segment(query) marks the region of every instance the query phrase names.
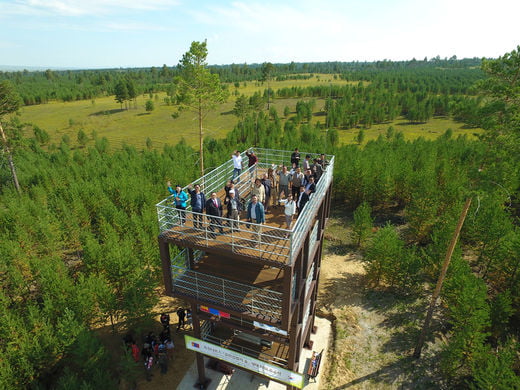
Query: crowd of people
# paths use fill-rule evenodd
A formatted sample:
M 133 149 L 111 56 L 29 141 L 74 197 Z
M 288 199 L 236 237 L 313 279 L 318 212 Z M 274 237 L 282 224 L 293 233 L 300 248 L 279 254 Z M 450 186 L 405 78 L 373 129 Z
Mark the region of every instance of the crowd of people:
M 233 169 L 232 176 L 224 187 L 225 195 L 224 202 L 219 198 L 217 193 L 213 191 L 207 199 L 199 184 L 191 185 L 187 187 L 189 195 L 178 185 L 173 188 L 170 181 L 167 182 L 168 190 L 172 196 L 174 204 L 179 213 L 180 225 L 186 225 L 186 210 L 189 200 L 193 214 L 193 226 L 197 229 L 203 229 L 203 212 L 207 216 L 209 223 L 208 229 L 210 238 L 215 238 L 217 234 L 223 234 L 225 227 L 236 229 L 242 212 L 246 212 L 247 221 L 253 223 L 253 228 L 260 239 L 261 225 L 265 223 L 265 216 L 271 208 L 280 204 L 284 209 L 286 228 L 290 229 L 295 216 L 301 213 L 311 196 L 316 190 L 316 186 L 324 172 L 328 163 L 325 154 L 314 157 L 307 153 L 302 160 L 297 147 L 290 157 L 290 165 L 273 165 L 260 177 L 255 177 L 256 171 L 255 167 L 259 160 L 253 149 L 246 151 L 247 161 L 247 168 L 250 173 L 251 186 L 250 199 L 246 206 L 245 199 L 241 198 L 237 186 L 246 163 L 242 158 L 240 151 L 236 150 L 232 153 Z M 221 219 L 224 215 L 226 210 L 227 226 L 224 226 Z
M 154 367 L 158 366 L 162 375 L 166 374 L 168 370 L 168 364 L 173 358 L 173 354 L 175 346 L 171 335 L 170 326 L 170 315 L 167 313 L 161 313 L 160 320 L 162 327 L 162 331 L 157 336 L 153 330 L 147 333 L 142 342 L 142 348 L 140 348 L 132 334 L 127 334 L 123 339 L 127 348 L 131 355 L 133 360 L 137 363 L 141 362 L 144 366 L 146 380 L 151 381 Z M 177 331 L 186 330 L 187 325 L 192 330 L 192 318 L 190 309 L 179 308 L 176 312 L 178 319 Z

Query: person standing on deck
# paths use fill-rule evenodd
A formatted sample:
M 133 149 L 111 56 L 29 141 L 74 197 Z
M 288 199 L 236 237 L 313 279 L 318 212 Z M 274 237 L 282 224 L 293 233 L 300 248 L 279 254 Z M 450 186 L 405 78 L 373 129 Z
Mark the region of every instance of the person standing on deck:
M 308 180 L 305 185 L 305 190 L 306 192 L 309 196 L 316 191 L 316 186 L 314 176 L 310 176 Z
M 231 179 L 226 185 L 224 188 L 226 195 L 226 197 L 224 203 L 225 205 L 228 200 L 229 200 L 229 194 L 232 192 L 236 193 L 235 194 L 235 198 L 238 200 L 240 200 L 240 196 L 239 191 L 236 187 L 234 182 Z
M 230 191 L 229 196 L 226 200 L 225 203 L 227 207 L 227 218 L 233 220 L 233 221 L 230 221 L 230 227 L 232 230 L 238 228 L 239 223 L 234 221 L 239 221 L 239 216 L 241 209 L 242 211 L 242 206 L 240 200 L 236 196 L 236 191 Z
M 240 151 L 236 150 L 235 151 L 232 155 L 233 163 L 234 168 L 231 180 L 235 180 L 236 177 L 237 179 L 237 183 L 238 183 L 242 168 L 242 157 L 239 152 Z
M 283 199 L 279 202 L 284 206 L 284 211 L 286 226 L 289 231 L 290 231 L 293 218 L 293 215 L 296 214 L 296 203 L 293 199 L 292 194 L 288 194 L 287 199 Z
M 278 174 L 279 178 L 279 196 L 280 198 L 284 198 L 288 197 L 289 193 L 289 188 L 291 180 L 291 175 L 288 170 L 286 166 L 284 165 L 281 170 L 277 170 L 276 173 Z
M 296 167 L 299 167 L 300 161 L 300 154 L 298 148 L 295 148 L 294 152 L 291 155 L 291 164 L 294 165 L 295 163 Z
M 305 157 L 305 160 L 303 162 L 303 171 L 305 172 L 310 169 L 311 169 L 311 160 L 310 162 L 311 157 L 308 153 Z
M 248 168 L 250 171 L 250 176 L 251 180 L 254 176 L 256 168 L 252 168 L 258 163 L 258 158 L 255 153 L 254 150 L 250 149 L 250 150 L 246 152 L 246 156 L 247 156 L 249 160 L 248 163 Z
M 303 186 L 304 185 L 300 186 L 300 191 L 296 203 L 299 216 L 302 212 L 305 205 L 309 200 L 309 194 L 305 191 L 305 187 Z
M 203 218 L 202 214 L 205 208 L 206 200 L 205 194 L 200 190 L 200 185 L 196 184 L 193 190 L 191 184 L 187 187 L 191 197 L 191 203 L 192 211 L 194 212 L 193 217 L 194 221 L 193 222 L 195 228 L 203 229 Z
M 221 200 L 216 196 L 218 195 L 214 192 L 211 193 L 211 198 L 207 200 L 206 205 L 206 213 L 209 219 L 209 229 L 211 238 L 215 238 L 216 236 L 214 232 L 217 227 L 221 235 L 223 232 L 222 222 L 221 218 L 223 214 L 223 208 Z
M 268 213 L 269 205 L 271 197 L 273 184 L 267 173 L 265 173 L 263 178 L 262 178 L 261 182 L 264 187 L 265 196 L 263 204 L 264 204 L 264 209 L 265 213 Z
M 265 215 L 264 208 L 262 204 L 256 195 L 253 195 L 251 201 L 248 205 L 247 210 L 247 217 L 248 221 L 253 223 L 252 227 L 256 234 L 256 242 L 252 243 L 254 247 L 258 247 L 259 243 L 261 242 L 261 238 L 262 226 L 265 222 Z
M 256 178 L 254 184 L 251 194 L 253 196 L 257 196 L 258 201 L 262 203 L 266 202 L 265 201 L 266 191 L 265 193 L 265 188 L 262 183 L 262 181 L 258 178 Z
M 272 198 L 274 204 L 276 204 L 278 193 L 278 187 L 275 173 L 276 165 L 272 164 L 273 165 L 269 168 L 267 173 L 268 177 L 271 181 L 272 186 L 271 189 L 271 200 Z
M 170 180 L 168 183 L 168 191 L 173 195 L 175 207 L 179 210 L 180 225 L 184 225 L 186 220 L 186 215 L 185 210 L 187 206 L 188 195 L 183 191 L 182 192 L 182 187 L 178 184 L 176 185 L 175 190 L 172 189 Z
M 295 172 L 292 176 L 291 178 L 292 194 L 295 199 L 298 197 L 299 193 L 299 189 L 302 184 L 305 177 L 303 173 L 301 172 L 301 168 L 297 167 Z
M 316 183 L 318 182 L 321 177 L 323 173 L 323 168 L 321 164 L 318 159 L 314 159 L 313 161 L 314 163 L 311 167 L 311 169 L 316 179 Z

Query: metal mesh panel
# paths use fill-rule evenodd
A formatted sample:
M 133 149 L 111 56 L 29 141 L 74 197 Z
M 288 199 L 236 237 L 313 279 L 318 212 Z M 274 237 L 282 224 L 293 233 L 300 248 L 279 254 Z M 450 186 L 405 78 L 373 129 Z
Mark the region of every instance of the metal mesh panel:
M 193 297 L 204 302 L 213 303 L 227 307 L 238 312 L 246 312 L 256 315 L 267 316 L 277 320 L 281 320 L 282 310 L 282 293 L 236 282 L 191 270 L 186 267 L 178 267 L 172 265 L 172 275 L 174 292 Z

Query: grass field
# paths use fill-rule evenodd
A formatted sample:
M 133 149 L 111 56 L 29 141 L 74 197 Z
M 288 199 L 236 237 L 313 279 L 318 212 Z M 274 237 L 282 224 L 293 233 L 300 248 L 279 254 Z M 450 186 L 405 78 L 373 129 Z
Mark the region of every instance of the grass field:
M 165 93 L 154 95 L 155 111 L 145 112 L 145 102 L 151 98 L 147 95 L 137 97 L 136 102 L 130 104 L 131 108 L 122 110 L 113 96 L 98 98 L 92 101 L 60 102 L 25 107 L 21 108 L 21 120 L 38 126 L 50 134 L 51 143 L 59 143 L 63 135 L 68 135 L 74 145 L 77 141 L 77 133 L 81 128 L 89 136 L 94 130 L 99 137 L 106 137 L 115 148 L 124 143 L 135 146 L 139 149 L 145 147 L 146 139 L 151 138 L 153 148 L 161 148 L 165 144 L 176 144 L 183 136 L 189 144 L 195 146 L 198 142 L 198 124 L 196 114 L 187 110 L 174 120 L 171 115 L 175 112 L 175 107 L 166 105 L 164 101 Z M 461 133 L 471 136 L 481 130 L 475 129 L 464 129 L 462 124 L 446 118 L 435 118 L 424 124 L 408 124 L 405 120 L 399 119 L 390 123 L 375 125 L 365 131 L 365 142 L 376 138 L 381 134 L 385 134 L 388 127 L 392 124 L 396 131 L 402 131 L 407 139 L 414 139 L 421 136 L 431 139 L 441 135 L 446 129 L 451 128 L 455 136 Z M 235 98 L 232 94 L 226 103 L 221 104 L 215 111 L 208 114 L 204 123 L 204 131 L 206 135 L 221 139 L 235 126 L 238 120 L 232 113 Z M 319 83 L 336 84 L 347 84 L 342 80 L 334 80 L 333 75 L 316 75 L 308 80 L 290 80 L 270 83 L 271 88 L 275 90 L 283 87 L 319 85 Z M 237 92 L 250 95 L 257 91 L 263 92 L 267 85 L 259 82 L 241 82 Z M 275 99 L 273 103 L 282 119 L 285 106 L 289 107 L 294 114 L 297 99 Z M 359 129 L 339 130 L 340 143 L 355 143 Z M 324 100 L 319 98 L 316 102 L 315 115 L 311 122 L 325 121 L 325 116 L 317 115 L 324 107 Z M 230 84 L 230 91 L 234 92 L 236 88 Z

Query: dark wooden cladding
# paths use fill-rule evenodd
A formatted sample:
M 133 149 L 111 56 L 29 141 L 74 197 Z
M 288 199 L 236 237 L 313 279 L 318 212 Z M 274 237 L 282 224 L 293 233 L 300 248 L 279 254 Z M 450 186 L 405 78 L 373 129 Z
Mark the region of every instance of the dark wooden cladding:
M 159 247 L 162 265 L 163 277 L 164 282 L 165 286 L 165 291 L 167 295 L 171 295 L 173 291 L 172 270 L 170 260 L 170 255 L 168 243 L 159 238 L 158 243 L 159 241 Z

